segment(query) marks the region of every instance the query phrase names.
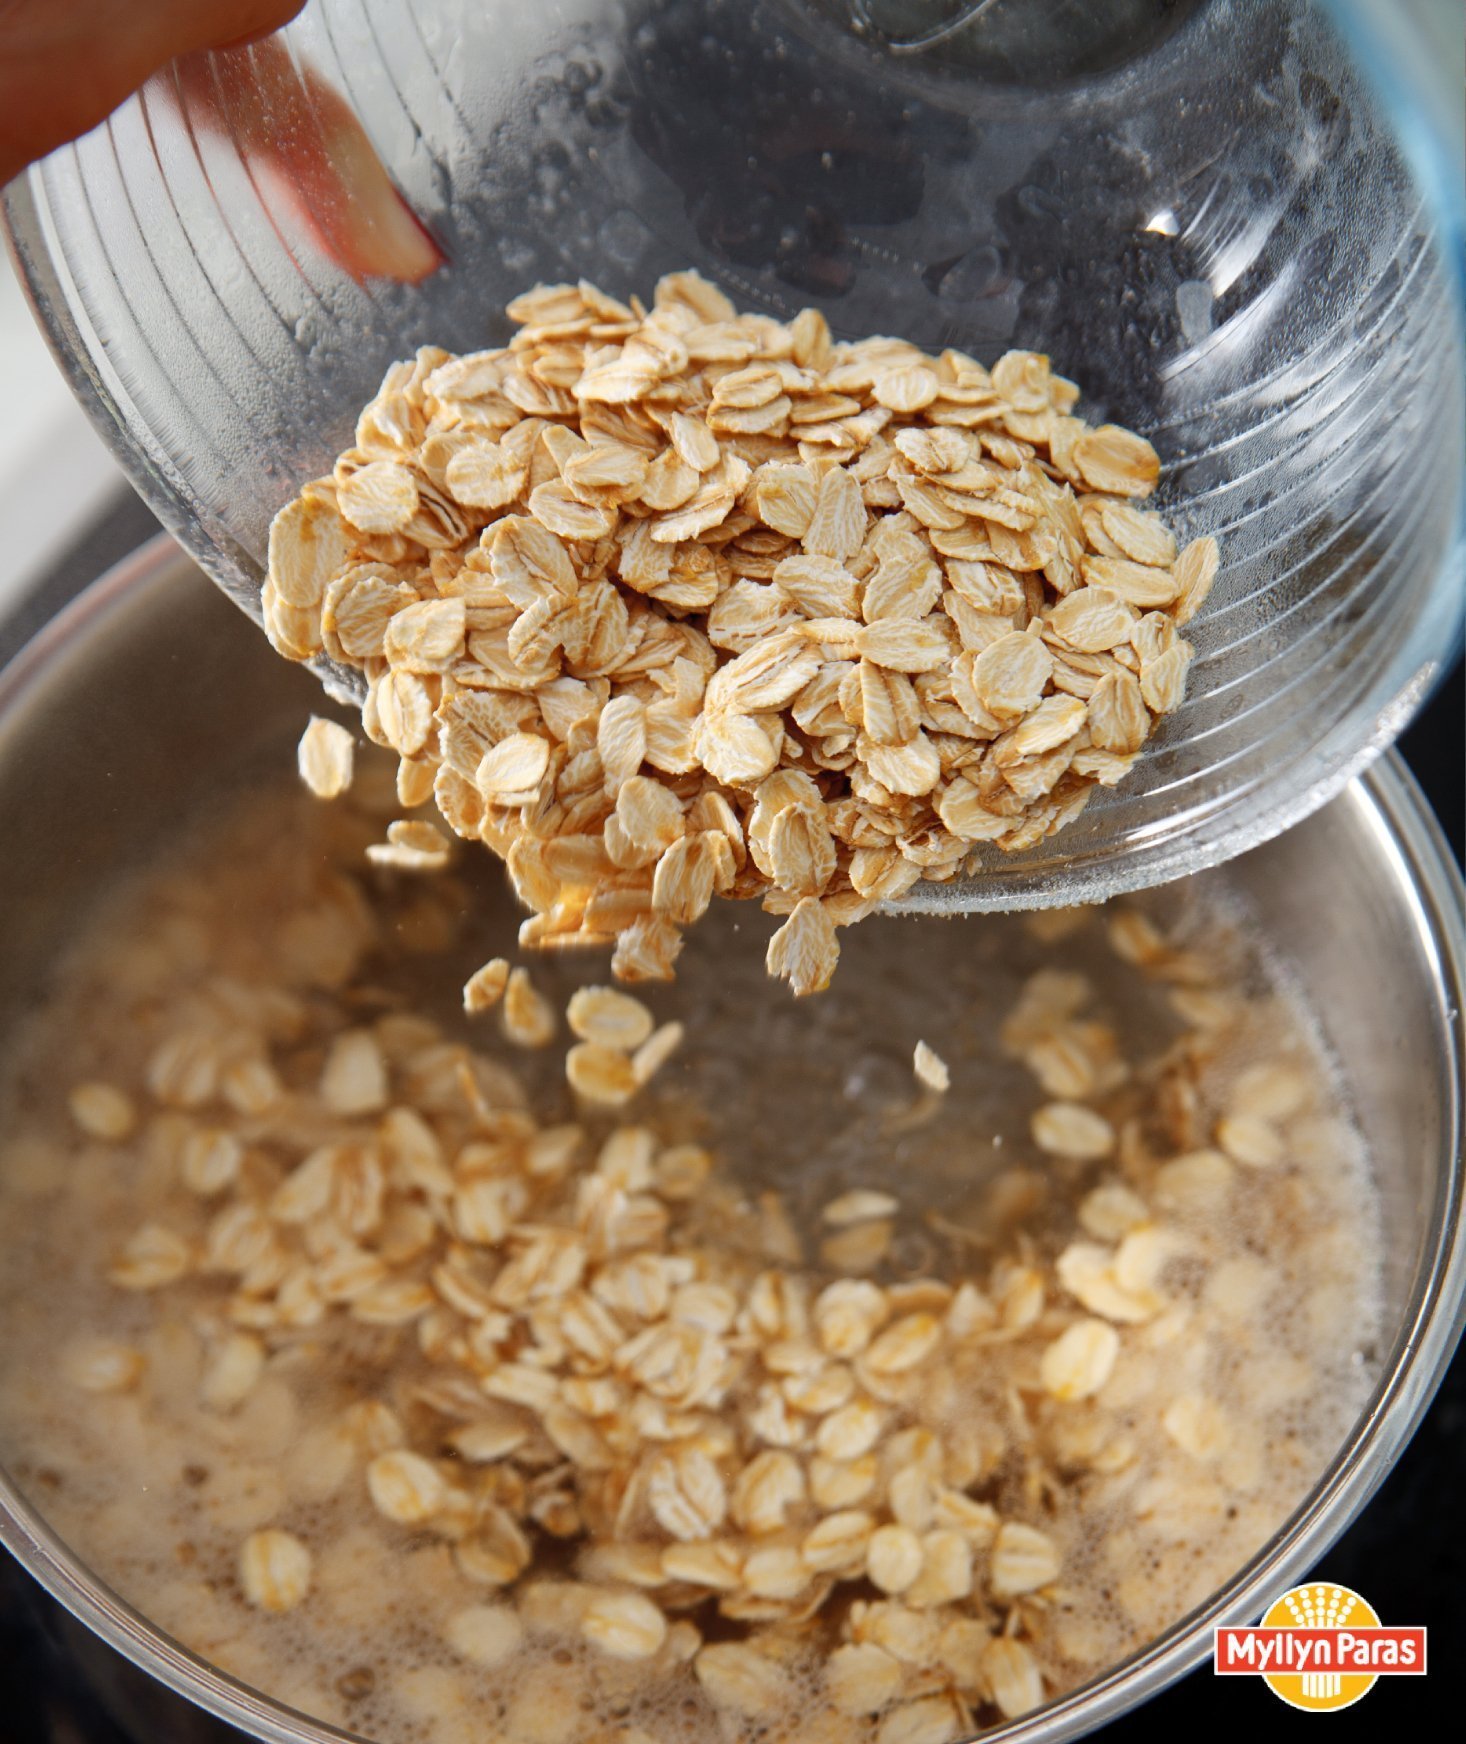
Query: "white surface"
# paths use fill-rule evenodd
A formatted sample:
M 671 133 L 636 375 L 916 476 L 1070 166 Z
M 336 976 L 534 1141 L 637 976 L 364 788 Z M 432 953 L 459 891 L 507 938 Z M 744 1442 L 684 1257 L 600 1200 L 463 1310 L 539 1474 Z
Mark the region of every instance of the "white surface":
M 0 247 L 0 387 L 5 409 L 0 421 L 0 619 L 4 618 L 61 552 L 77 538 L 124 483 L 122 474 L 71 394 L 33 320 L 7 255 Z

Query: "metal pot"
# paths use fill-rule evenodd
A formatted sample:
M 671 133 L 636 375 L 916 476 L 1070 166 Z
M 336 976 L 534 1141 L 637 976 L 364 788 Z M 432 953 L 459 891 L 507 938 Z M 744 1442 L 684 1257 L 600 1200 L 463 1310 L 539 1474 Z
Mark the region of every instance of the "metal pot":
M 1462 1004 L 1466 967 L 1461 881 L 1426 808 L 1399 761 L 1386 756 L 1323 811 L 1211 877 L 1244 899 L 1274 950 L 1306 991 L 1344 1074 L 1376 1169 L 1383 1220 L 1385 1330 L 1379 1381 L 1370 1403 L 1303 1505 L 1264 1549 L 1204 1605 L 1126 1663 L 992 1738 L 1048 1744 L 1085 1734 L 1139 1705 L 1206 1655 L 1214 1625 L 1252 1618 L 1308 1568 L 1365 1504 L 1400 1452 L 1433 1394 L 1462 1326 L 1466 1283 L 1466 1224 L 1462 1224 Z M 256 631 L 163 540 L 113 570 L 67 609 L 0 676 L 0 930 L 0 1038 L 33 1001 L 58 948 L 104 880 L 143 856 L 165 830 L 319 703 L 311 678 L 274 658 Z M 0 1542 L 83 1623 L 153 1677 L 258 1738 L 276 1744 L 316 1744 L 350 1735 L 295 1714 L 232 1680 L 180 1647 L 105 1587 L 48 1527 L 41 1511 L 0 1471 Z

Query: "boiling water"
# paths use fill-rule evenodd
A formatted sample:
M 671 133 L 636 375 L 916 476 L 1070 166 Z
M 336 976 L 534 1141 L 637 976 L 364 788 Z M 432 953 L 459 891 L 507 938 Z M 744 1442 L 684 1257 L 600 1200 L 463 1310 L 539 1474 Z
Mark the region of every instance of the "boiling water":
M 1124 1658 L 1202 1601 L 1280 1529 L 1336 1451 L 1369 1394 L 1377 1320 L 1377 1223 L 1366 1161 L 1301 996 L 1251 943 L 1218 878 L 1150 902 L 1171 944 L 1165 972 L 1144 974 L 1116 955 L 1104 911 L 1036 920 L 872 920 L 850 931 L 832 991 L 798 1005 L 763 975 L 766 917 L 725 905 L 694 930 L 675 985 L 646 994 L 659 1019 L 681 1018 L 688 1040 L 630 1117 L 713 1150 L 722 1191 L 698 1238 L 737 1265 L 777 1264 L 828 1280 L 818 1208 L 850 1186 L 891 1190 L 902 1202 L 877 1281 L 973 1278 L 999 1300 L 1019 1271 L 1041 1278 L 1038 1316 L 961 1368 L 946 1430 L 984 1448 L 970 1493 L 1054 1540 L 1063 1572 L 1044 1592 L 1000 1603 L 978 1587 L 969 1614 L 1029 1641 L 1051 1695 Z M 367 783 L 331 809 L 270 789 L 198 825 L 82 928 L 23 1036 L 12 1040 L 0 1114 L 0 1458 L 50 1523 L 101 1578 L 165 1630 L 216 1665 L 304 1712 L 390 1744 L 562 1744 L 573 1736 L 645 1744 L 906 1737 L 830 1709 L 822 1667 L 872 1586 L 843 1582 L 816 1618 L 779 1633 L 785 1701 L 764 1719 L 716 1712 L 690 1665 L 612 1661 L 563 1625 L 580 1546 L 538 1538 L 534 1565 L 507 1594 L 468 1585 L 443 1539 L 378 1517 L 356 1463 L 341 1470 L 332 1428 L 363 1397 L 401 1404 L 423 1370 L 411 1337 L 336 1317 L 274 1340 L 262 1378 L 237 1409 L 209 1410 L 199 1400 L 200 1373 L 227 1293 L 218 1277 L 196 1276 L 151 1294 L 116 1290 L 104 1278 L 121 1240 L 150 1216 L 198 1232 L 210 1211 L 178 1186 L 179 1114 L 155 1111 L 121 1144 L 86 1138 L 66 1112 L 72 1085 L 103 1078 L 139 1100 L 149 1055 L 210 982 L 282 987 L 359 1022 L 400 1007 L 425 1012 L 515 1070 L 542 1122 L 573 1118 L 559 1045 L 534 1055 L 507 1048 L 492 1019 L 464 1020 L 456 989 L 490 954 L 511 954 L 516 919 L 487 866 L 430 880 L 363 879 L 364 903 L 343 887 L 382 828 Z M 1094 990 L 1083 1016 L 1108 1024 L 1132 1070 L 1127 1104 L 1138 1135 L 1116 1161 L 1064 1162 L 1036 1150 L 1028 1123 L 1046 1097 L 999 1035 L 1031 975 L 1044 968 L 1083 972 Z M 1124 1180 L 1174 1242 L 1163 1314 L 1122 1330 L 1122 1355 L 1098 1397 L 1072 1404 L 1048 1398 L 1037 1377 L 1041 1349 L 1075 1313 L 1053 1270 L 1068 1244 L 1095 1239 L 1092 1189 Z M 1278 1123 L 1285 1155 L 1270 1167 L 1214 1164 L 1209 1182 L 1164 1164 L 1205 1145 L 1249 1067 L 1287 1066 L 1304 1087 Z M 283 1617 L 252 1610 L 239 1587 L 240 1541 L 264 1526 L 286 1527 L 313 1549 L 311 1596 Z M 136 1388 L 93 1394 L 58 1381 L 80 1339 L 124 1340 L 147 1358 Z M 454 1615 L 485 1602 L 514 1608 L 503 1658 L 475 1664 L 452 1645 Z M 606 978 L 600 958 L 533 960 L 535 980 L 560 1007 L 574 986 Z M 916 1040 L 931 1042 L 952 1069 L 946 1097 L 924 1094 L 910 1071 Z M 970 1689 L 946 1738 L 1001 1717 L 989 1687 Z M 689 1613 L 708 1642 L 755 1633 L 703 1606 Z M 1167 1414 L 1177 1400 L 1205 1400 L 1202 1427 Z M 1207 999 L 1232 1020 L 1193 1027 Z M 912 1693 L 940 1686 L 917 1668 Z

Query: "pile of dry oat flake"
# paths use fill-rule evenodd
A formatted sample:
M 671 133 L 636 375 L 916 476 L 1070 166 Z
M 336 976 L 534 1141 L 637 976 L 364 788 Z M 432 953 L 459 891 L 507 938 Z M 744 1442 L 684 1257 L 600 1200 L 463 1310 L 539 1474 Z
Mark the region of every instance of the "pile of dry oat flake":
M 1157 720 L 1181 703 L 1192 648 L 1178 633 L 1206 599 L 1218 562 L 1210 537 L 1180 550 L 1159 517 L 1135 507 L 1157 484 L 1157 455 L 1141 437 L 1071 415 L 1079 391 L 1034 353 L 1010 352 L 990 371 L 954 349 L 934 358 L 895 338 L 836 344 L 814 309 L 787 323 L 745 313 L 694 272 L 659 280 L 650 312 L 585 285 L 539 287 L 509 305 L 520 329 L 509 348 L 456 357 L 432 347 L 392 369 L 331 476 L 307 486 L 272 526 L 264 621 L 276 648 L 297 661 L 324 654 L 366 676 L 365 732 L 400 755 L 402 805 L 433 799 L 453 830 L 498 852 L 528 907 L 524 944 L 615 943 L 614 974 L 626 980 L 671 977 L 681 935 L 717 895 L 758 898 L 788 919 L 769 946 L 769 967 L 804 995 L 826 986 L 838 956 L 837 930 L 920 880 L 953 878 L 979 842 L 1023 850 L 1071 821 L 1095 788 L 1124 778 Z M 399 845 L 418 858 L 446 851 L 419 822 Z

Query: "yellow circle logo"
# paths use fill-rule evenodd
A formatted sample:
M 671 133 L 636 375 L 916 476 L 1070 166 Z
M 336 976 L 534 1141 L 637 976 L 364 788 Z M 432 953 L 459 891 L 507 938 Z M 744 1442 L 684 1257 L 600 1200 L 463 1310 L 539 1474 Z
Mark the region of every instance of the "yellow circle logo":
M 1262 1620 L 1263 1628 L 1317 1630 L 1381 1628 L 1381 1619 L 1368 1602 L 1350 1588 L 1324 1583 L 1316 1583 L 1290 1589 L 1271 1606 Z M 1302 1711 L 1324 1712 L 1347 1708 L 1361 1699 L 1378 1682 L 1378 1674 L 1333 1670 L 1264 1672 L 1264 1681 L 1283 1702 Z
M 1427 1675 L 1427 1629 L 1422 1625 L 1383 1625 L 1373 1607 L 1353 1590 L 1337 1584 L 1316 1582 L 1291 1589 L 1275 1602 L 1257 1625 L 1218 1625 L 1214 1632 L 1213 1668 L 1218 1676 L 1260 1675 L 1282 1702 L 1302 1711 L 1327 1712 L 1350 1707 L 1368 1693 L 1381 1677 Z

